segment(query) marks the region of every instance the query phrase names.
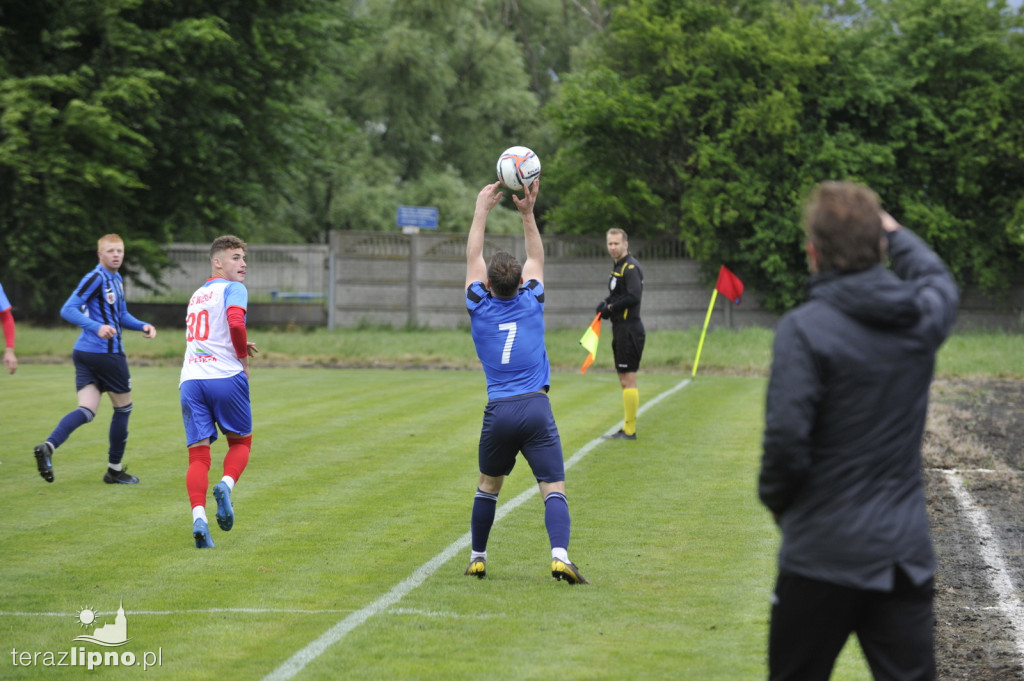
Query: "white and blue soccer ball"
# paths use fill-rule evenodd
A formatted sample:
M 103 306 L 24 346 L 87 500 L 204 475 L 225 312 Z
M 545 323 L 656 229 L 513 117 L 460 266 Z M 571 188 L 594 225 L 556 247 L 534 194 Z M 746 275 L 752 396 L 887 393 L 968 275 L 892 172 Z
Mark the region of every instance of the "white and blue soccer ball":
M 500 156 L 497 163 L 497 175 L 502 184 L 513 190 L 518 190 L 528 186 L 538 178 L 541 172 L 541 164 L 538 156 L 530 149 L 524 146 L 514 146 L 505 150 Z

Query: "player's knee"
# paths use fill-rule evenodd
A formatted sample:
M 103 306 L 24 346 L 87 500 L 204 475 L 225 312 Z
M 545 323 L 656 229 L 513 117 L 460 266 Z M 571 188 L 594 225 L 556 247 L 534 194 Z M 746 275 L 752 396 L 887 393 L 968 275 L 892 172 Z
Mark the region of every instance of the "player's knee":
M 208 468 L 211 466 L 211 460 L 212 462 L 209 445 L 205 446 L 198 446 L 190 447 L 188 451 L 189 457 L 189 465 L 198 464 Z
M 488 494 L 498 495 L 500 492 L 503 484 L 504 478 L 491 476 L 481 473 L 478 482 L 478 489 Z
M 551 501 L 561 501 L 567 505 L 567 498 L 564 492 L 560 491 L 552 491 L 544 496 L 544 503 L 546 504 Z
M 85 419 L 85 423 L 89 423 L 93 420 L 95 416 L 95 412 L 83 406 L 79 406 L 78 411 L 82 414 Z
M 131 414 L 133 407 L 133 403 L 129 402 L 128 404 L 120 407 L 114 407 L 114 411 L 118 413 L 127 414 Z

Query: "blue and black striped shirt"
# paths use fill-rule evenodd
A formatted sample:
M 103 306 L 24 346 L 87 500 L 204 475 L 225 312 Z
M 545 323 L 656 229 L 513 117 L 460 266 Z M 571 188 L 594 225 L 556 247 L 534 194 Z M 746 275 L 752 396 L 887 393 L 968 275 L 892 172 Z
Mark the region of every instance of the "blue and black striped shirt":
M 132 316 L 127 310 L 124 293 L 122 276 L 117 272 L 111 272 L 99 264 L 84 277 L 62 308 L 61 315 L 63 319 L 82 328 L 82 332 L 74 345 L 74 350 L 97 353 L 124 353 L 122 338 L 122 328 L 141 331 L 146 324 Z M 112 326 L 117 333 L 110 339 L 101 338 L 96 334 L 103 324 Z

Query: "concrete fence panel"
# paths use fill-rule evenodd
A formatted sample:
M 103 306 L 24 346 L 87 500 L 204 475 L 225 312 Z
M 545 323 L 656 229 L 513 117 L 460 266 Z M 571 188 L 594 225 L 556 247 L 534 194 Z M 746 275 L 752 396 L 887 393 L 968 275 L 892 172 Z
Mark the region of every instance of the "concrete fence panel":
M 249 267 L 246 283 L 252 300 L 250 323 L 280 325 L 325 325 L 332 329 L 368 325 L 452 328 L 468 324 L 464 303 L 465 234 L 333 231 L 328 245 L 250 245 L 247 256 Z M 635 240 L 629 244 L 643 268 L 645 282 L 642 315 L 648 330 L 681 329 L 703 325 L 715 282 L 702 279 L 700 263 L 687 257 L 680 242 Z M 592 317 L 597 302 L 606 295 L 611 266 L 602 236 L 544 236 L 545 256 L 546 320 L 549 328 L 583 328 Z M 964 294 L 957 329 L 984 328 L 1020 331 L 1024 326 L 1024 286 L 1015 285 L 1008 297 L 994 300 L 970 289 Z M 209 244 L 176 244 L 167 249 L 176 266 L 165 278 L 158 300 L 171 296 L 184 300 L 210 275 Z M 748 288 L 738 306 L 718 296 L 710 327 L 772 327 L 779 316 L 763 308 L 761 294 Z M 523 262 L 526 256 L 521 235 L 487 235 L 484 247 L 485 260 L 498 250 L 507 250 Z M 136 282 L 127 282 L 127 295 L 132 304 L 153 302 L 155 296 Z

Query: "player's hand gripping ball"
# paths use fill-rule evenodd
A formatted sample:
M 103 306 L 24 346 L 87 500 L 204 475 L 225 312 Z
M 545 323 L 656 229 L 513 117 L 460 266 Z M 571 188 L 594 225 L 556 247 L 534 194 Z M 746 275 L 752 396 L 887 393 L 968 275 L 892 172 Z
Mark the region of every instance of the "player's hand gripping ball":
M 502 184 L 513 190 L 519 190 L 529 185 L 540 176 L 541 164 L 538 155 L 528 148 L 523 146 L 514 146 L 505 150 L 500 156 L 497 163 L 497 175 Z

